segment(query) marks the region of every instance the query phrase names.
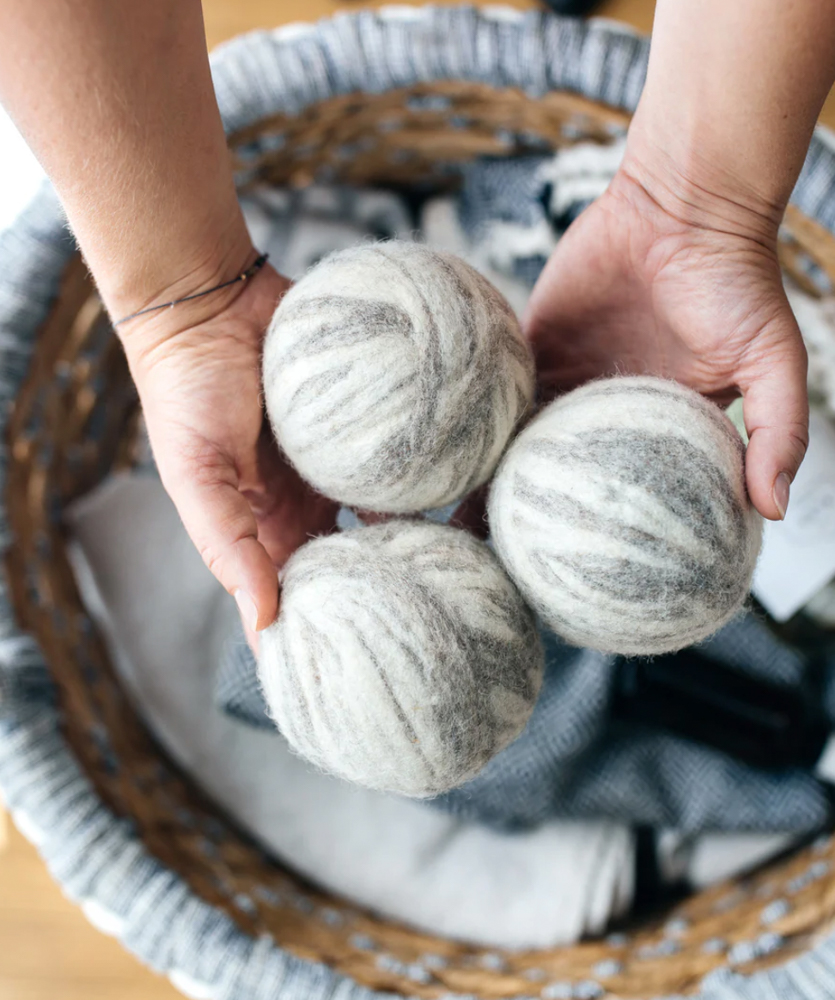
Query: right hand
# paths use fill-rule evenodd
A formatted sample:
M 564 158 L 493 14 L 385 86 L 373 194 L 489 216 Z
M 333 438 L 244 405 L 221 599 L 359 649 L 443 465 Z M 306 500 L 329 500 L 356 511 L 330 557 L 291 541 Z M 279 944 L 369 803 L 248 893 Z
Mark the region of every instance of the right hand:
M 616 374 L 652 374 L 673 378 L 723 403 L 742 393 L 746 426 L 750 439 L 746 455 L 746 481 L 752 502 L 763 516 L 775 520 L 784 517 L 791 482 L 807 450 L 808 422 L 805 348 L 783 288 L 776 250 L 777 225 L 767 213 L 760 214 L 721 195 L 699 190 L 697 207 L 691 199 L 676 197 L 675 190 L 697 190 L 697 184 L 675 184 L 668 168 L 659 182 L 635 157 L 628 158 L 605 194 L 579 217 L 559 243 L 532 294 L 523 325 L 537 355 L 539 377 L 546 394 L 568 390 L 592 378 Z

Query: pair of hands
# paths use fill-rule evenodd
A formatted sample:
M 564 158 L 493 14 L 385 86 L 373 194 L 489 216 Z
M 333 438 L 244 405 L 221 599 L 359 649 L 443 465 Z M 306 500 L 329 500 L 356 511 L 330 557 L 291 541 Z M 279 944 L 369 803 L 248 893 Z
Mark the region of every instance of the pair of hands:
M 766 518 L 782 518 L 788 503 L 789 485 L 803 457 L 807 439 L 806 357 L 800 334 L 783 290 L 776 253 L 776 234 L 764 237 L 762 227 L 728 223 L 727 217 L 689 219 L 685 205 L 664 204 L 624 165 L 605 195 L 581 215 L 560 242 L 534 290 L 522 325 L 536 352 L 543 398 L 608 373 L 652 373 L 674 378 L 724 403 L 741 392 L 750 440 L 746 458 L 747 485 L 753 503 Z M 161 477 L 206 565 L 238 601 L 244 622 L 252 632 L 270 625 L 278 610 L 277 570 L 307 538 L 333 529 L 338 506 L 312 491 L 287 464 L 274 444 L 261 405 L 260 365 L 263 334 L 288 282 L 267 266 L 231 300 L 190 326 L 161 331 L 146 339 L 138 329 L 125 341 Z

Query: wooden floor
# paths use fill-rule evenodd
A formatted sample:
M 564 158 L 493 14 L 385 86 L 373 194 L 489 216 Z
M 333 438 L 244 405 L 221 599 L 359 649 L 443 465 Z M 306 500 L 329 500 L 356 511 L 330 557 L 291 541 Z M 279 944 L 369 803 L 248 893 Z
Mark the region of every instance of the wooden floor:
M 0 1000 L 170 1000 L 179 995 L 166 980 L 147 971 L 116 943 L 89 926 L 81 914 L 61 895 L 35 852 L 12 827 L 7 829 L 0 806 Z M 357 10 L 357 3 L 339 3 L 327 0 L 204 0 L 207 35 L 212 46 L 240 32 L 300 20 L 312 20 L 342 10 Z M 602 15 L 627 21 L 640 30 L 650 31 L 654 0 L 606 0 L 599 9 Z M 831 96 L 822 119 L 835 128 L 835 101 Z M 519 8 L 535 6 L 532 0 L 504 0 Z
M 377 8 L 395 0 L 366 0 L 362 2 L 339 2 L 335 0 L 251 0 L 203 0 L 203 5 L 207 37 L 211 47 L 228 38 L 245 31 L 299 21 L 311 21 L 340 12 L 356 10 L 364 7 Z M 596 11 L 600 15 L 626 21 L 639 30 L 650 32 L 655 0 L 603 0 Z M 543 8 L 536 0 L 492 0 L 503 5 L 522 9 Z M 421 5 L 421 0 L 396 0 L 415 6 Z M 453 4 L 457 0 L 443 0 Z M 475 2 L 475 0 L 461 0 L 461 2 Z
M 114 940 L 106 937 L 92 927 L 75 907 L 63 897 L 34 850 L 9 823 L 4 847 L 0 836 L 0 1000 L 173 1000 L 180 996 L 167 980 L 146 970 Z

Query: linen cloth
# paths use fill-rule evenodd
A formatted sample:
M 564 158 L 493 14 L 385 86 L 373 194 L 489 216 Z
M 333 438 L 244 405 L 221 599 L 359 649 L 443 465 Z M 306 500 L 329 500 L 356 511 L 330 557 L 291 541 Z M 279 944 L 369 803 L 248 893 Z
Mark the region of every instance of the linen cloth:
M 107 640 L 117 666 L 142 715 L 168 750 L 209 795 L 276 856 L 308 878 L 360 904 L 424 930 L 490 946 L 533 947 L 572 942 L 583 934 L 602 932 L 612 916 L 627 910 L 633 894 L 634 834 L 623 824 L 612 822 L 549 822 L 522 834 L 503 833 L 412 801 L 367 790 L 318 772 L 290 752 L 282 737 L 235 722 L 214 706 L 215 672 L 227 637 L 239 623 L 235 605 L 202 563 L 153 469 L 114 478 L 74 505 L 67 518 L 74 537 L 73 563 L 84 600 Z

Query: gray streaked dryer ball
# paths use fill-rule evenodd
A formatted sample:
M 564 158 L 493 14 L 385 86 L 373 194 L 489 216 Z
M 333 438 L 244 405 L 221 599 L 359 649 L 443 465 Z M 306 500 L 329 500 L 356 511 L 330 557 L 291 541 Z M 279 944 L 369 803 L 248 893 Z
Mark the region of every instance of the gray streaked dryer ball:
M 470 266 L 454 256 L 402 241 L 361 246 L 329 255 L 308 272 L 281 300 L 266 336 L 262 368 L 266 407 L 277 441 L 300 474 L 320 492 L 349 506 L 384 512 L 407 513 L 445 506 L 488 481 L 519 421 L 533 401 L 534 361 L 512 310 L 501 294 Z
M 367 787 L 418 797 L 434 796 L 465 782 L 522 732 L 532 712 L 543 679 L 543 652 L 534 616 L 488 547 L 465 531 L 422 520 L 400 520 L 311 540 L 294 554 L 282 572 L 282 599 L 278 620 L 260 634 L 259 675 L 271 715 L 292 748 L 325 771 Z
M 622 377 L 593 382 L 551 403 L 527 426 L 509 448 L 493 483 L 488 505 L 491 534 L 497 552 L 513 580 L 545 623 L 571 644 L 624 655 L 652 655 L 677 650 L 708 637 L 739 613 L 747 597 L 761 541 L 762 519 L 749 503 L 744 478 L 744 445 L 736 430 L 720 408 L 679 383 L 652 377 Z

